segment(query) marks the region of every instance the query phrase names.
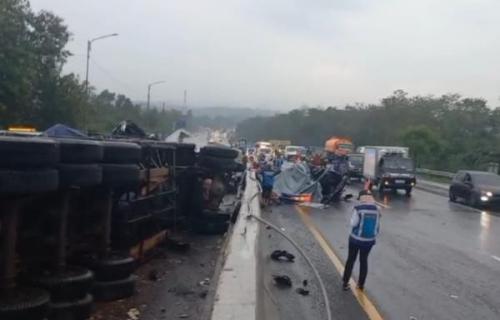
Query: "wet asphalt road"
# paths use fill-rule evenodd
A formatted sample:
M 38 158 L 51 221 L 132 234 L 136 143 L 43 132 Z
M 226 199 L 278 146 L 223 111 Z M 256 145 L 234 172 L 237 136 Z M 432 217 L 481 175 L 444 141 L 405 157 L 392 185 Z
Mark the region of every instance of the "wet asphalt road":
M 448 202 L 447 198 L 416 189 L 410 198 L 400 194 L 388 193 L 376 200 L 384 204 L 380 235 L 369 257 L 369 270 L 365 292 L 384 319 L 500 319 L 500 214 L 476 210 Z M 326 255 L 317 252 L 323 250 L 311 236 L 311 227 L 304 223 L 294 206 L 278 206 L 263 215 L 287 230 L 310 252 L 322 276 L 328 280 L 328 288 L 332 309 L 339 319 L 364 319 L 367 314 L 351 293 L 340 291 L 340 275 Z M 320 231 L 343 264 L 347 255 L 348 225 L 354 200 L 350 203 L 341 203 L 324 210 L 308 209 L 301 215 L 307 215 L 315 228 Z M 304 308 L 295 303 L 287 303 L 290 314 L 304 313 Z M 306 265 L 302 264 L 303 271 L 294 270 L 292 274 L 310 273 Z M 310 309 L 315 310 L 319 306 L 311 304 Z M 279 303 L 287 304 L 286 299 L 282 298 Z M 357 278 L 357 264 L 353 276 Z

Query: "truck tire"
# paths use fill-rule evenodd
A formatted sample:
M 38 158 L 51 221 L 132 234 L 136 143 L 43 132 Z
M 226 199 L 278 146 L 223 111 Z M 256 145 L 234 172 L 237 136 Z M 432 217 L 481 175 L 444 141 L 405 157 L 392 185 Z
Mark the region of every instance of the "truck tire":
M 235 149 L 233 149 L 228 147 L 220 146 L 205 146 L 200 149 L 200 156 L 208 156 L 212 157 L 230 159 L 234 159 L 238 157 L 239 152 Z
M 52 302 L 57 302 L 81 299 L 87 295 L 91 289 L 94 278 L 93 272 L 85 268 L 73 266 L 68 266 L 63 272 L 47 271 L 31 277 L 29 281 L 31 285 L 45 289 L 50 293 L 50 298 Z
M 59 184 L 58 177 L 58 171 L 51 169 L 41 169 L 19 170 L 0 169 L 0 194 L 8 194 L 12 195 L 37 193 L 46 192 L 57 190 Z
M 135 294 L 135 285 L 137 280 L 137 276 L 132 275 L 127 278 L 122 280 L 102 282 L 95 282 L 93 288 L 93 294 L 95 301 L 112 301 L 121 299 L 129 297 Z
M 196 162 L 195 144 L 185 143 L 175 143 L 169 145 L 175 146 L 176 150 L 176 165 L 179 166 L 193 166 Z
M 59 146 L 53 139 L 34 137 L 32 138 L 22 137 L 0 136 L 0 168 L 41 168 L 52 167 L 58 163 L 60 155 Z
M 228 231 L 229 226 L 229 222 L 227 220 L 226 222 L 220 221 L 211 221 L 195 219 L 191 223 L 192 229 L 197 233 L 207 235 L 218 235 L 223 234 Z
M 103 163 L 126 164 L 134 164 L 140 162 L 142 157 L 142 152 L 141 148 L 138 144 L 129 142 L 117 141 L 102 141 L 103 149 Z
M 58 166 L 59 172 L 59 188 L 80 187 L 89 187 L 98 185 L 102 183 L 103 175 L 102 171 L 102 167 L 96 164 L 61 164 Z
M 102 180 L 102 184 L 111 187 L 118 187 L 125 186 L 130 187 L 139 185 L 140 181 L 140 171 L 138 165 L 128 164 L 102 164 L 102 172 L 103 176 Z
M 236 169 L 237 168 L 237 164 L 233 159 L 225 158 L 214 157 L 212 156 L 204 155 L 199 157 L 199 165 L 206 168 L 219 171 L 231 171 Z
M 91 314 L 92 310 L 93 303 L 93 299 L 92 295 L 88 294 L 83 297 L 84 298 L 73 300 L 68 300 L 64 302 L 51 302 L 49 305 L 49 320 L 84 320 L 89 318 Z
M 60 138 L 55 140 L 59 143 L 60 149 L 60 162 L 65 163 L 85 164 L 92 163 L 97 163 L 102 161 L 103 157 L 103 147 L 101 143 L 97 141 L 92 140 L 78 139 Z
M 94 273 L 97 281 L 115 281 L 125 279 L 129 277 L 135 270 L 137 266 L 135 259 L 127 255 L 122 254 L 118 253 L 111 253 L 108 257 L 101 259 L 92 258 L 85 262 L 85 265 L 91 269 Z
M 48 311 L 48 307 L 50 299 L 49 297 L 49 293 L 42 289 L 34 288 L 26 288 L 16 287 L 18 288 L 9 289 L 0 295 L 0 319 L 5 320 L 43 320 L 46 318 Z

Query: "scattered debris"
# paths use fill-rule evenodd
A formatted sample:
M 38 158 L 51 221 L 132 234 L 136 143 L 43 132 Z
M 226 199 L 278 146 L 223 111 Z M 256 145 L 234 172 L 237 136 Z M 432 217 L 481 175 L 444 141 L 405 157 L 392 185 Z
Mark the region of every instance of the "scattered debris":
M 286 275 L 273 275 L 273 280 L 274 280 L 276 285 L 280 287 L 292 287 L 292 280 Z
M 128 319 L 131 320 L 139 320 L 139 316 L 140 314 L 139 310 L 135 308 L 131 308 L 127 313 Z
M 451 294 L 450 297 L 450 298 L 454 299 L 458 299 L 458 296 L 456 295 Z
M 418 320 L 416 317 L 412 316 L 411 317 L 410 315 L 409 320 Z
M 297 288 L 296 291 L 299 294 L 304 296 L 308 296 L 310 293 L 310 291 L 303 288 Z
M 308 285 L 308 281 L 306 278 L 304 281 L 303 279 L 303 283 L 302 281 L 304 287 L 307 287 Z
M 271 253 L 271 259 L 272 259 L 276 261 L 283 261 L 294 262 L 295 256 L 285 250 L 276 250 Z
M 210 280 L 209 278 L 205 278 L 203 281 L 199 282 L 199 285 L 202 286 L 206 286 L 210 285 Z
M 206 298 L 208 294 L 208 290 L 204 290 L 200 292 L 199 295 L 200 298 L 204 299 Z
M 189 315 L 187 314 L 181 314 L 177 316 L 179 317 L 177 318 L 184 318 L 182 319 L 189 318 Z

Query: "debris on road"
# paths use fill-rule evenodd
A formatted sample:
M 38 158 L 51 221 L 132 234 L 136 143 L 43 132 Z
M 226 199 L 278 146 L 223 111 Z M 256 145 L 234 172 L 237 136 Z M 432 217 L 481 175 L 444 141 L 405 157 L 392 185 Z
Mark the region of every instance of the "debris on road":
M 131 320 L 139 320 L 140 311 L 136 308 L 131 308 L 127 313 L 128 319 Z
M 271 253 L 271 259 L 272 259 L 276 261 L 283 261 L 294 262 L 295 256 L 285 250 L 276 250 Z
M 210 285 L 210 278 L 205 278 L 203 281 L 199 282 L 199 285 L 202 286 L 206 286 Z
M 273 275 L 273 280 L 274 278 L 275 284 L 279 287 L 288 287 L 286 288 L 292 287 L 292 280 L 286 275 Z
M 308 281 L 306 278 L 304 281 L 303 279 L 303 283 L 302 281 L 304 287 L 307 287 L 308 283 Z
M 310 293 L 310 291 L 303 288 L 298 288 L 297 287 L 296 292 L 299 294 L 303 296 L 308 296 Z

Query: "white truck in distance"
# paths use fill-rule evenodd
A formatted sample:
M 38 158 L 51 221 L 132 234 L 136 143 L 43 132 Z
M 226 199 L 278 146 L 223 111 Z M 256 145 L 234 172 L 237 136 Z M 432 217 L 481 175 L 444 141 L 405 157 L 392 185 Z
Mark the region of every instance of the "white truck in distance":
M 378 188 L 379 192 L 384 192 L 385 188 L 395 190 L 401 189 L 406 191 L 406 195 L 410 195 L 413 187 L 416 183 L 415 166 L 413 161 L 409 156 L 409 149 L 406 147 L 384 146 L 364 146 L 357 149 L 364 154 L 363 173 L 364 178 L 369 180 Z

